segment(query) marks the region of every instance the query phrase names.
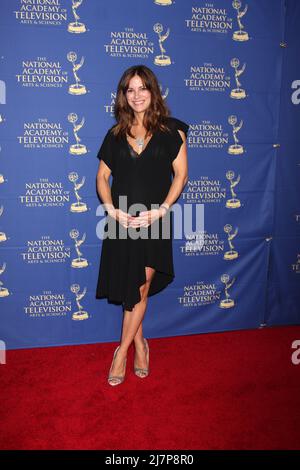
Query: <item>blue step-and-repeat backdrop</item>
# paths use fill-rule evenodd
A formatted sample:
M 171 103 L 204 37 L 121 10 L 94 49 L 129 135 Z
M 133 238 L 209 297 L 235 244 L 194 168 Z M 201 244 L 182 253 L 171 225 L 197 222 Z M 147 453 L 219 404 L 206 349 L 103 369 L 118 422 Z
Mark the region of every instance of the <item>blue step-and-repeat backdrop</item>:
M 189 124 L 188 145 L 189 180 L 180 198 L 180 203 L 204 207 L 204 231 L 173 242 L 175 280 L 159 294 L 150 297 L 143 327 L 148 338 L 263 327 L 300 323 L 300 183 L 299 130 L 300 76 L 298 23 L 300 8 L 297 0 L 102 0 L 1 0 L 0 31 L 0 322 L 0 338 L 8 349 L 115 341 L 119 340 L 122 321 L 122 307 L 95 297 L 101 249 L 97 229 L 103 218 L 97 211 L 100 203 L 96 188 L 97 154 L 105 134 L 114 122 L 113 113 L 117 83 L 125 69 L 136 64 L 146 64 L 157 75 L 163 95 L 173 115 Z

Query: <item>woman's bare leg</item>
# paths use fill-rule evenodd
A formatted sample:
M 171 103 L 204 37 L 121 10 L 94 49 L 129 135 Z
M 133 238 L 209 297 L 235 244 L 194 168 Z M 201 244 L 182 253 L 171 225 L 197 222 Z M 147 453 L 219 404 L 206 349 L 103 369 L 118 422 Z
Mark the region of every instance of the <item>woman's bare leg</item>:
M 139 327 L 134 338 L 134 343 L 137 347 L 143 344 L 143 338 L 144 340 L 143 333 L 143 323 L 141 322 Z
M 136 349 L 140 351 L 143 346 L 143 340 L 142 323 L 146 310 L 149 290 L 151 282 L 155 272 L 154 268 L 148 267 L 145 268 L 146 274 L 146 283 L 140 287 L 141 298 L 140 302 L 135 305 L 132 311 L 124 310 L 122 333 L 120 347 L 116 356 L 111 374 L 117 376 L 123 374 L 124 363 L 129 347 L 134 339 L 136 347 Z M 139 367 L 143 367 L 143 365 L 138 364 Z M 146 367 L 145 363 L 144 367 Z

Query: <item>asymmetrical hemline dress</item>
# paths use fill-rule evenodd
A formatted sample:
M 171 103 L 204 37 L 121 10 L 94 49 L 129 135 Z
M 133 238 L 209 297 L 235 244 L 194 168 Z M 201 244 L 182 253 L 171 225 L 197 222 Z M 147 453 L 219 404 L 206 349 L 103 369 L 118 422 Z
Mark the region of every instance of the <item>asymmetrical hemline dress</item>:
M 166 287 L 175 278 L 173 262 L 172 242 L 173 230 L 172 212 L 169 212 L 170 229 L 168 237 L 163 235 L 161 218 L 152 223 L 149 227 L 133 228 L 126 228 L 114 220 L 116 228 L 114 236 L 109 235 L 103 238 L 96 292 L 96 299 L 106 298 L 111 303 L 122 304 L 124 309 L 132 311 L 134 307 L 141 299 L 140 288 L 146 281 L 145 266 L 154 268 L 155 272 L 150 285 L 148 296 L 152 296 Z M 133 215 L 138 215 L 139 210 L 135 210 L 133 204 L 139 203 L 145 206 L 142 210 L 150 210 L 153 203 L 159 205 L 163 203 L 170 189 L 173 174 L 172 163 L 177 156 L 183 141 L 178 130 L 183 130 L 187 137 L 189 125 L 174 117 L 167 117 L 166 124 L 171 132 L 159 130 L 153 133 L 142 153 L 137 154 L 124 136 L 118 139 L 112 133 L 113 126 L 107 131 L 97 155 L 98 160 L 102 159 L 111 170 L 112 179 L 111 192 L 114 207 L 119 208 Z M 133 238 L 128 234 L 134 232 L 147 232 L 148 237 L 137 236 Z M 158 236 L 151 238 L 150 233 L 151 227 L 156 223 Z M 120 203 L 120 196 L 125 196 L 126 205 L 124 209 Z M 104 232 L 107 232 L 110 217 L 106 212 L 107 216 Z M 123 236 L 127 230 L 127 238 Z

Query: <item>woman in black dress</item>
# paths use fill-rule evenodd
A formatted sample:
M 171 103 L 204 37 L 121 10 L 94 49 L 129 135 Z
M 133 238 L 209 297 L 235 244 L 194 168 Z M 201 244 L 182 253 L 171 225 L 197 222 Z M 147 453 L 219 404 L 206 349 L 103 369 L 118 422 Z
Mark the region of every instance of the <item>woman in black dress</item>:
M 156 75 L 145 65 L 138 65 L 129 68 L 123 74 L 118 84 L 115 111 L 116 124 L 108 130 L 97 155 L 100 160 L 97 176 L 97 189 L 107 214 L 107 219 L 102 247 L 96 295 L 98 299 L 106 297 L 109 301 L 122 304 L 124 311 L 121 341 L 114 353 L 107 382 L 113 386 L 122 383 L 125 377 L 127 353 L 129 347 L 133 341 L 135 346 L 134 373 L 142 379 L 149 374 L 149 345 L 143 334 L 142 322 L 146 311 L 148 296 L 155 294 L 165 288 L 174 279 L 172 248 L 172 220 L 170 208 L 179 197 L 188 179 L 186 138 L 189 126 L 184 122 L 171 116 L 169 111 L 162 98 Z M 108 181 L 111 174 L 113 178 L 111 188 Z M 163 230 L 163 226 L 168 227 L 170 232 Z

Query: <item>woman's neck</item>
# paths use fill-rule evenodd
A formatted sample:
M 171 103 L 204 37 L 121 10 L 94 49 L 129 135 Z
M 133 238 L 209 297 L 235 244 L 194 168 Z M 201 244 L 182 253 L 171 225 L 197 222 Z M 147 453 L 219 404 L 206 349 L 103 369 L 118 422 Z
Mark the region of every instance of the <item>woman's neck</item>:
M 134 125 L 133 123 L 133 125 L 139 128 L 143 128 L 144 127 L 143 124 L 144 113 L 135 113 Z

